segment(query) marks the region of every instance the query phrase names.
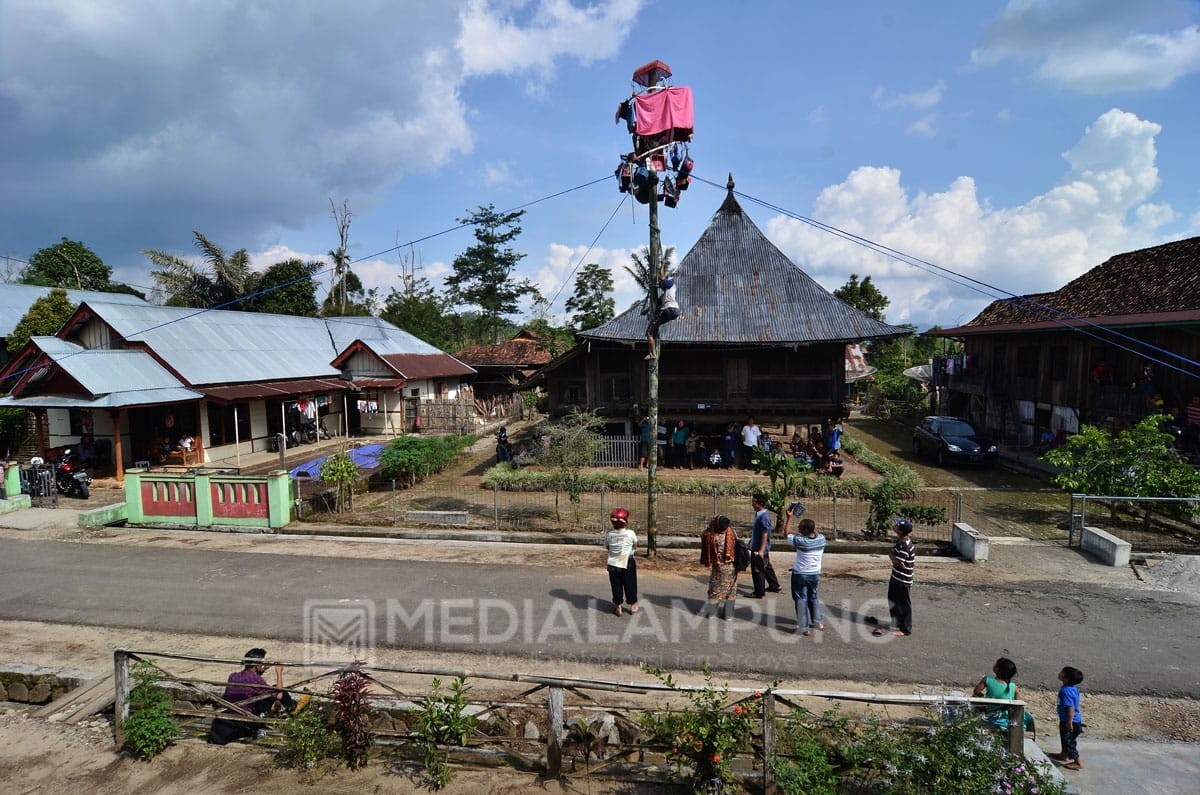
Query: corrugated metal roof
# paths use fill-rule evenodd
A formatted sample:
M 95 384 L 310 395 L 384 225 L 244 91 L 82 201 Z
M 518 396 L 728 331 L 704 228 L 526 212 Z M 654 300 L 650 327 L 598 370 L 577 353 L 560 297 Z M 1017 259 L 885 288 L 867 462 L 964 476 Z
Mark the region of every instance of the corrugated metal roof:
M 293 379 L 293 380 L 248 384 L 238 384 L 201 388 L 202 393 L 212 399 L 227 403 L 258 399 L 275 399 L 294 396 L 325 394 L 331 392 L 343 392 L 351 389 L 351 383 L 340 379 Z
M 204 312 L 193 309 L 146 305 L 136 306 L 88 302 L 90 309 L 127 340 L 145 343 L 192 385 L 254 382 L 304 377 L 338 377 L 339 371 L 330 365 L 337 353 L 324 319 L 261 313 L 215 310 Z
M 435 355 L 403 354 L 391 354 L 382 356 L 383 361 L 408 380 L 469 375 L 476 373 L 474 369 L 447 354 L 439 352 Z
M 176 388 L 136 390 L 117 392 L 99 396 L 94 399 L 63 395 L 41 395 L 24 398 L 15 398 L 11 396 L 0 398 L 0 408 L 49 408 L 112 409 L 195 401 L 204 396 L 192 390 L 180 387 Z
M 32 337 L 32 342 L 55 361 L 56 365 L 94 396 L 121 392 L 135 384 L 139 390 L 186 389 L 178 379 L 144 351 L 126 349 L 88 350 L 55 337 Z
M 53 288 L 19 284 L 0 284 L 0 338 L 9 336 L 19 321 L 27 312 L 34 301 L 49 294 Z M 107 293 L 78 290 L 67 290 L 67 295 L 71 302 L 77 305 L 84 302 L 99 301 L 120 304 L 137 304 L 146 305 L 146 302 L 136 296 L 120 293 Z
M 670 344 L 792 345 L 825 342 L 850 342 L 907 335 L 910 330 L 877 321 L 833 296 L 776 248 L 747 216 L 730 192 L 703 234 L 678 265 L 676 294 L 681 310 L 680 318 L 660 326 L 661 339 Z M 630 342 L 645 341 L 648 319 L 636 305 L 603 326 L 579 333 L 581 338 Z
M 1 406 L 31 408 L 120 408 L 134 406 L 193 401 L 203 397 L 200 393 L 187 388 L 148 354 L 142 351 L 125 349 L 105 350 L 88 350 L 55 337 L 36 336 L 30 341 L 54 361 L 55 365 L 81 386 L 89 394 L 83 395 L 61 394 L 47 394 L 24 397 L 6 397 L 0 401 Z M 21 387 L 21 392 L 36 386 L 41 374 L 36 374 Z M 51 372 L 50 366 L 45 366 L 45 373 Z
M 335 347 L 339 353 L 357 340 L 369 344 L 370 348 L 380 356 L 394 354 L 444 354 L 444 352 L 413 335 L 380 318 L 351 316 L 353 317 L 331 317 L 325 319 Z

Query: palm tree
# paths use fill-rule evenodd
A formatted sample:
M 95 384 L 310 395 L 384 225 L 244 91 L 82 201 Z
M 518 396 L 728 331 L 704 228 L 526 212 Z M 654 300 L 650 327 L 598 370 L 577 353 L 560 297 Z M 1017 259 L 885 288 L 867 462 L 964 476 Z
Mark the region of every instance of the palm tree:
M 649 313 L 649 298 L 658 287 L 662 279 L 674 275 L 671 265 L 675 248 L 671 245 L 665 249 L 660 257 L 659 268 L 661 277 L 651 272 L 650 264 L 649 247 L 645 246 L 639 251 L 631 253 L 632 266 L 628 265 L 622 266 L 640 288 L 643 315 Z
M 229 255 L 198 231 L 193 231 L 195 242 L 201 252 L 203 265 L 199 265 L 170 253 L 158 250 L 142 251 L 156 267 L 150 274 L 159 290 L 166 295 L 168 305 L 203 308 L 229 304 L 228 309 L 249 309 L 240 303 L 229 303 L 255 293 L 262 275 L 252 269 L 247 251 L 243 248 Z

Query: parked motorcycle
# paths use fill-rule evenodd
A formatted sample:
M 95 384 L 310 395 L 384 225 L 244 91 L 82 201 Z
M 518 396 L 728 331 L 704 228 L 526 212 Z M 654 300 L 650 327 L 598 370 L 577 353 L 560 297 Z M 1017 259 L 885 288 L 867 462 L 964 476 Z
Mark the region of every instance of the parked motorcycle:
M 56 463 L 55 470 L 56 485 L 59 493 L 84 499 L 88 499 L 90 495 L 90 486 L 93 480 L 86 467 L 73 452 L 70 448 L 63 450 Z

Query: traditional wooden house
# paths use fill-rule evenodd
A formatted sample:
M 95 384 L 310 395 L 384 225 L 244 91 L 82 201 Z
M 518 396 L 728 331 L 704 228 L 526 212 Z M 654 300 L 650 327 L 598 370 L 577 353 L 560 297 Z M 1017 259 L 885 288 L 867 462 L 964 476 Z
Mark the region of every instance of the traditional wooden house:
M 937 332 L 964 341 L 964 355 L 935 361 L 935 383 L 946 389 L 945 412 L 965 415 L 999 439 L 1020 445 L 1034 444 L 1045 431 L 1075 433 L 1083 423 L 1111 427 L 1131 424 L 1157 408 L 1156 394 L 1165 409 L 1184 406 L 1200 389 L 1195 362 L 1200 356 L 1200 236 L 1115 256 L 1055 291 L 995 301 L 964 326 Z
M 785 256 L 755 225 L 734 197 L 731 178 L 729 192 L 704 233 L 678 265 L 676 279 L 681 317 L 661 326 L 659 417 L 692 422 L 700 433 L 713 433 L 752 414 L 761 423 L 816 423 L 828 417 L 845 415 L 845 344 L 864 340 L 893 338 L 910 333 L 906 329 L 877 321 L 835 297 Z M 531 381 L 545 383 L 551 414 L 561 414 L 573 408 L 590 409 L 610 418 L 609 433 L 632 433 L 647 405 L 647 316 L 636 305 L 603 326 L 580 333 L 581 343 L 541 370 Z
M 459 350 L 454 356 L 474 369 L 477 373 L 472 383 L 476 398 L 483 401 L 510 394 L 516 390 L 519 383 L 550 362 L 552 357 L 543 340 L 529 329 L 523 328 L 505 343 L 472 345 Z

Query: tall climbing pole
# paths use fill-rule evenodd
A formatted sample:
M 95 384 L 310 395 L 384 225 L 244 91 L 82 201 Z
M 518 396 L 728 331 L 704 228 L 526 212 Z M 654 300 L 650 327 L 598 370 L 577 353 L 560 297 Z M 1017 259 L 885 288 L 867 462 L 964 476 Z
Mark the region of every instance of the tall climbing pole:
M 694 117 L 691 88 L 670 85 L 671 71 L 665 63 L 656 60 L 638 68 L 633 75 L 633 94 L 619 104 L 615 121 L 625 120 L 633 141 L 633 151 L 622 155 L 616 173 L 619 190 L 632 194 L 637 201 L 648 205 L 649 229 L 645 304 L 649 325 L 647 334 L 650 354 L 647 358 L 647 414 L 651 444 L 647 460 L 647 504 L 646 519 L 647 555 L 654 556 L 657 550 L 657 470 L 660 362 L 663 348 L 658 322 L 662 317 L 662 301 L 659 291 L 669 274 L 663 270 L 658 212 L 660 200 L 669 207 L 676 207 L 682 191 L 687 189 L 693 164 L 687 147 L 693 137 Z

